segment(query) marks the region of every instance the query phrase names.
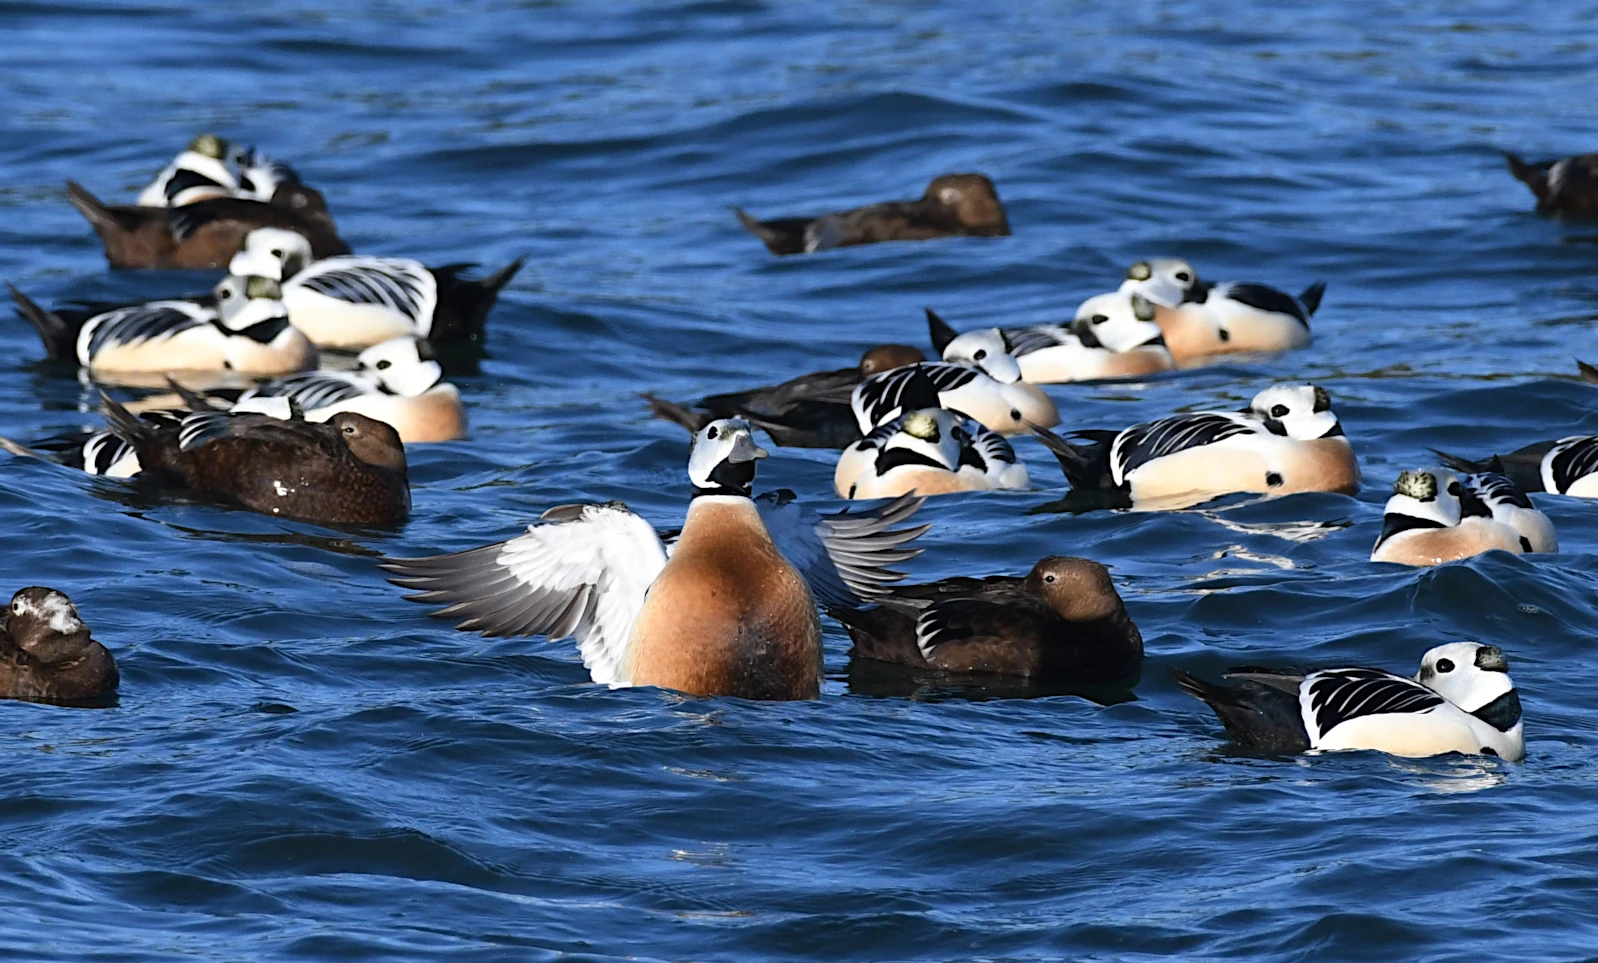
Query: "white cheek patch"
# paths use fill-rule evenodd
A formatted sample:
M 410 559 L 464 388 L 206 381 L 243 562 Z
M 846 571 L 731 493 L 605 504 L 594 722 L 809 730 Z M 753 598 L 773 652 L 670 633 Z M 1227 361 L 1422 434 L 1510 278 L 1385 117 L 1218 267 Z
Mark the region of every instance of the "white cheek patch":
M 13 611 L 20 615 L 31 615 L 39 621 L 47 623 L 54 632 L 65 635 L 74 634 L 84 630 L 84 626 L 73 605 L 66 597 L 57 593 L 48 596 L 41 602 L 36 605 L 27 599 L 21 599 L 16 602 Z

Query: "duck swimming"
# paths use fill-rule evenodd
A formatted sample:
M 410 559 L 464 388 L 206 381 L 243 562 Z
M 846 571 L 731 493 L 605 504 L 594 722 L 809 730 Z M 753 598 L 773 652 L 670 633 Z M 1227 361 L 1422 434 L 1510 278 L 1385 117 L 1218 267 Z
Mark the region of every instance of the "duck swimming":
M 874 510 L 804 519 L 790 493 L 750 498 L 757 460 L 766 456 L 741 421 L 719 418 L 696 433 L 687 470 L 695 493 L 680 535 L 669 547 L 651 525 L 619 503 L 560 506 L 549 510 L 526 533 L 507 541 L 455 554 L 384 562 L 394 584 L 418 591 L 413 601 L 448 604 L 434 615 L 459 620 L 457 627 L 490 635 L 546 635 L 553 640 L 573 635 L 593 681 L 615 687 L 651 685 L 693 694 L 773 700 L 818 698 L 823 656 L 816 604 L 858 604 L 881 595 L 886 585 L 904 577 L 885 568 L 920 553 L 903 547 L 928 527 L 892 528 L 915 513 L 923 500 L 906 496 Z
M 1159 258 L 1136 262 L 1128 270 L 1119 292 L 1139 295 L 1155 305 L 1155 321 L 1162 330 L 1168 349 L 1177 361 L 1212 355 L 1247 352 L 1274 352 L 1307 346 L 1313 340 L 1308 322 L 1321 303 L 1326 284 L 1317 281 L 1295 297 L 1263 284 L 1231 282 L 1203 283 L 1191 264 L 1181 259 Z
M 863 434 L 850 407 L 851 393 L 861 381 L 881 373 L 926 360 L 921 350 L 906 345 L 886 344 L 867 349 L 858 366 L 803 375 L 781 384 L 707 397 L 689 405 L 667 401 L 650 394 L 643 395 L 656 417 L 672 421 L 695 433 L 715 419 L 739 418 L 766 432 L 778 446 L 843 450 L 861 439 Z
M 1528 163 L 1514 154 L 1505 154 L 1510 172 L 1530 189 L 1537 199 L 1536 212 L 1543 215 L 1571 215 L 1583 217 L 1598 216 L 1598 152 Z
M 325 424 L 294 418 L 287 420 L 263 414 L 213 410 L 194 411 L 181 416 L 176 423 L 153 424 L 129 413 L 123 406 L 102 394 L 106 418 L 113 432 L 133 447 L 144 476 L 184 490 L 229 500 L 259 513 L 319 524 L 395 524 L 406 519 L 410 506 L 406 456 L 397 431 L 387 424 L 353 412 L 336 413 Z
M 1514 554 L 1558 551 L 1558 543 L 1552 524 L 1506 476 L 1494 473 L 1476 473 L 1460 478 L 1449 472 L 1429 470 L 1401 471 L 1394 485 L 1394 493 L 1384 508 L 1383 528 L 1371 552 L 1371 560 L 1417 566 L 1437 565 L 1501 549 Z
M 1237 686 L 1217 685 L 1175 667 L 1170 670 L 1183 690 L 1211 706 L 1233 740 L 1247 750 L 1272 754 L 1358 750 L 1373 750 L 1403 757 L 1426 757 L 1452 752 L 1468 755 L 1491 755 L 1518 762 L 1525 756 L 1521 706 L 1502 651 L 1496 646 L 1462 641 L 1436 647 L 1424 654 L 1418 675 L 1413 679 L 1370 668 L 1334 668 L 1309 673 L 1248 668 L 1235 669 L 1225 677 L 1242 680 Z
M 69 201 L 88 220 L 102 242 L 110 267 L 122 269 L 225 269 L 249 232 L 260 227 L 278 227 L 306 237 L 316 258 L 348 254 L 351 248 L 341 239 L 321 192 L 298 182 L 279 184 L 269 202 L 250 197 L 224 196 L 200 200 L 177 207 L 152 207 L 132 205 L 107 205 L 74 181 L 67 181 Z
M 253 375 L 285 374 L 315 367 L 319 355 L 308 339 L 291 326 L 275 280 L 229 276 L 217 285 L 210 299 L 171 299 L 110 308 L 45 310 L 13 287 L 9 288 L 19 314 L 37 329 L 50 361 L 74 362 L 100 375 L 177 371 L 230 371 Z
M 1507 454 L 1494 455 L 1484 460 L 1473 460 L 1436 451 L 1445 465 L 1466 472 L 1496 472 L 1505 476 L 1522 492 L 1546 492 L 1580 498 L 1598 498 L 1598 436 L 1578 436 L 1534 443 Z
M 977 329 L 958 333 L 931 309 L 927 309 L 931 340 L 945 361 L 975 364 L 992 352 L 1005 352 L 1016 358 L 1022 380 L 1034 384 L 1044 384 L 1135 377 L 1174 369 L 1175 363 L 1154 320 L 1155 306 L 1138 296 L 1113 293 L 1088 299 L 1080 306 L 1073 324 Z
M 1006 236 L 1011 233 L 1007 218 L 992 181 L 981 174 L 949 174 L 934 179 L 919 200 L 887 202 L 816 217 L 789 218 L 759 221 L 741 208 L 733 208 L 745 229 L 760 239 L 773 255 L 786 255 L 888 241 L 917 240 L 954 236 Z
M 908 407 L 939 407 L 956 411 L 1001 434 L 1008 435 L 1027 433 L 1035 426 L 1046 428 L 1059 424 L 1059 413 L 1052 400 L 1038 387 L 1020 380 L 1020 368 L 1014 357 L 996 347 L 969 363 L 923 362 L 894 369 L 862 380 L 851 392 L 850 403 L 862 438 L 874 428 L 899 416 Z M 935 390 L 936 402 L 933 406 L 916 386 L 929 381 Z M 916 404 L 905 404 L 912 394 L 918 396 Z
M 1357 461 L 1324 389 L 1311 385 L 1275 385 L 1258 393 L 1248 407 L 1238 412 L 1204 411 L 1178 415 L 1130 427 L 1121 431 L 1076 431 L 1071 436 L 1089 442 L 1079 445 L 1044 430 L 1036 434 L 1058 459 L 1075 495 L 1093 499 L 1097 508 L 1184 508 L 1233 492 L 1254 492 L 1277 495 L 1308 491 L 1357 492 L 1359 477 Z
M 253 229 L 229 263 L 230 273 L 259 275 L 280 280 L 290 320 L 318 346 L 357 350 L 400 337 L 423 337 L 435 346 L 482 343 L 486 320 L 501 290 L 515 277 L 525 261 L 520 258 L 486 278 L 473 280 L 460 277 L 472 264 L 454 264 L 432 269 L 413 259 L 346 255 L 314 259 L 311 242 L 297 232 L 274 227 Z
M 199 188 L 209 196 L 228 196 L 238 189 L 237 177 L 227 164 L 229 149 L 227 141 L 215 134 L 201 134 L 193 139 L 138 195 L 137 205 L 147 207 L 168 207 L 172 196 L 185 197 L 182 204 L 194 199 L 187 193 Z
M 1002 436 L 957 413 L 935 407 L 913 409 L 880 426 L 843 452 L 835 470 L 835 489 L 840 497 L 851 499 L 875 499 L 913 493 L 928 495 L 956 492 L 1024 488 L 1030 483 L 1026 467 L 1017 461 L 1013 448 Z
M 1143 660 L 1143 642 L 1104 566 L 1086 559 L 1050 555 L 1040 560 L 1025 577 L 950 578 L 934 583 L 893 588 L 867 608 L 829 607 L 828 612 L 846 627 L 854 643 L 852 656 L 950 672 L 1001 675 L 1058 683 L 1099 683 L 1123 680 L 1137 673 Z
M 75 704 L 97 701 L 117 691 L 120 680 L 115 660 L 105 647 L 93 639 L 69 597 L 55 589 L 33 586 L 15 592 L 0 630 L 0 698 L 39 702 Z

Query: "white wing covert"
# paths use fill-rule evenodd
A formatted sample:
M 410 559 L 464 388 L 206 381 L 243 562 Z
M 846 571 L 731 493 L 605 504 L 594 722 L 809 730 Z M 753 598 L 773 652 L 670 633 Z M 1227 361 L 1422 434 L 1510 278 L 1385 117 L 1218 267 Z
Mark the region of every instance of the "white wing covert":
M 347 303 L 388 308 L 409 319 L 421 337 L 429 333 L 437 301 L 437 280 L 422 263 L 410 259 L 361 256 L 338 256 L 315 262 L 291 278 L 290 284 Z
M 494 636 L 546 635 L 552 640 L 575 636 L 582 660 L 594 681 L 613 686 L 629 685 L 624 661 L 629 636 L 648 589 L 665 565 L 665 550 L 653 526 L 618 501 L 597 505 L 565 505 L 550 509 L 522 535 L 500 543 L 453 554 L 411 559 L 387 559 L 383 564 L 394 584 L 419 591 L 407 598 L 424 603 L 449 603 L 432 615 L 458 620 L 457 628 Z

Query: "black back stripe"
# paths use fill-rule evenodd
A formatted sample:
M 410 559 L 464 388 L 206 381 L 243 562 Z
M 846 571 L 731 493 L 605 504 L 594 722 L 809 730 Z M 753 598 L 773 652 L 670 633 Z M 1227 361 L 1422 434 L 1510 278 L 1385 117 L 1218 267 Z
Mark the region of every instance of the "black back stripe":
M 1286 293 L 1268 286 L 1254 283 L 1232 283 L 1225 286 L 1224 297 L 1261 311 L 1288 315 L 1307 325 L 1308 318 L 1303 307 L 1297 299 Z
M 871 424 L 878 424 L 902 405 L 902 396 L 912 380 L 918 373 L 930 379 L 940 394 L 958 389 L 974 380 L 981 372 L 976 369 L 948 363 L 930 362 L 898 368 L 872 377 L 860 385 L 857 396 Z
M 419 323 L 424 296 L 420 280 L 406 272 L 378 262 L 333 267 L 313 274 L 297 277 L 293 280 L 304 288 L 347 303 L 377 305 L 392 309 Z
M 87 355 L 91 359 L 107 346 L 130 345 L 160 338 L 170 337 L 182 331 L 201 326 L 209 322 L 200 320 L 177 308 L 166 306 L 137 305 L 115 310 L 99 316 L 90 336 Z
M 1475 492 L 1479 500 L 1485 503 L 1490 502 L 1503 503 L 1526 509 L 1533 509 L 1530 499 L 1504 475 L 1495 473 L 1478 473 L 1467 476 L 1464 480 L 1466 488 Z
M 1001 333 L 1011 347 L 1010 353 L 1017 357 L 1062 344 L 1067 342 L 1053 332 L 1057 330 L 1042 326 L 1001 329 Z
M 1228 414 L 1212 412 L 1201 412 L 1188 415 L 1177 416 L 1128 428 L 1119 435 L 1115 443 L 1113 457 L 1119 468 L 1122 481 L 1135 469 L 1153 460 L 1193 448 L 1209 445 L 1236 436 L 1257 433 L 1258 428 Z
M 885 450 L 879 457 L 876 464 L 876 473 L 879 478 L 895 468 L 910 466 L 929 467 L 945 471 L 951 471 L 950 467 L 926 454 L 907 447 L 896 447 Z
M 1563 493 L 1575 482 L 1598 469 L 1598 436 L 1587 436 L 1560 443 L 1552 453 L 1551 474 L 1558 492 Z
M 1356 718 L 1381 714 L 1408 714 L 1424 712 L 1443 704 L 1445 700 L 1439 695 L 1415 682 L 1379 670 L 1352 668 L 1326 671 L 1311 677 L 1308 695 L 1319 733 L 1322 738 L 1337 726 Z

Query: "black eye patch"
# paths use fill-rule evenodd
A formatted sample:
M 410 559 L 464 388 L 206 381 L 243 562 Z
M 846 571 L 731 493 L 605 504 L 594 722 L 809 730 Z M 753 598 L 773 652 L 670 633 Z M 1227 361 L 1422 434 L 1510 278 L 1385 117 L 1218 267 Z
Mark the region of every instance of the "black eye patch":
M 1277 404 L 1272 407 L 1270 413 L 1273 418 L 1282 418 L 1289 414 L 1289 407 L 1283 404 Z

